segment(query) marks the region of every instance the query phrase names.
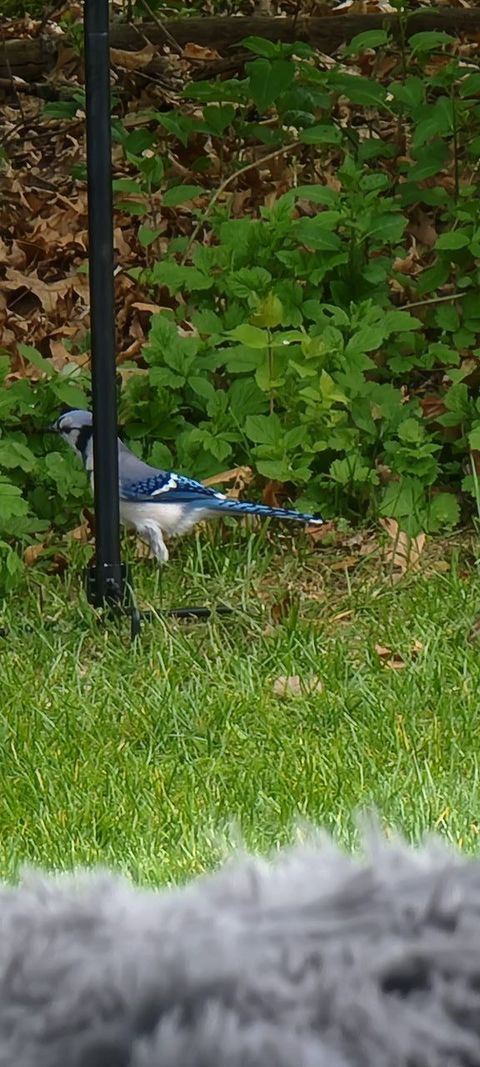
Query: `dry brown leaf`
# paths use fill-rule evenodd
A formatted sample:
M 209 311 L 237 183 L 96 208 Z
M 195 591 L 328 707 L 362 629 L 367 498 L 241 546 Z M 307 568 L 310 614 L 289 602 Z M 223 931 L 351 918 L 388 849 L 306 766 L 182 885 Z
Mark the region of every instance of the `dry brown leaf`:
M 23 555 L 23 560 L 26 566 L 32 566 L 43 552 L 46 546 L 42 543 L 35 543 L 37 544 L 30 545 L 24 550 Z
M 408 232 L 422 245 L 427 248 L 432 248 L 435 246 L 438 236 L 435 226 L 433 216 L 429 215 L 418 208 L 415 212 L 414 216 L 408 227 Z
M 405 257 L 398 257 L 394 260 L 393 269 L 395 272 L 407 275 L 411 275 L 416 273 L 416 267 L 419 262 L 419 256 L 417 252 L 415 239 L 413 237 L 413 246 L 409 252 Z
M 285 484 L 277 480 L 272 479 L 267 482 L 262 492 L 262 502 L 271 507 L 283 507 L 288 497 L 288 493 Z
M 406 662 L 403 657 L 403 656 L 398 653 L 393 653 L 391 647 L 375 644 L 374 648 L 377 655 L 381 658 L 383 665 L 386 669 L 400 670 L 406 667 Z
M 141 352 L 142 344 L 141 340 L 137 339 L 130 344 L 126 349 L 123 349 L 118 352 L 116 361 L 117 365 L 129 360 L 134 359 Z
M 306 533 L 313 542 L 321 541 L 332 537 L 336 532 L 336 527 L 334 521 L 327 521 L 320 525 L 314 524 L 307 525 L 305 528 Z
M 351 618 L 354 614 L 353 609 L 348 609 L 338 613 L 332 617 L 331 621 L 334 622 L 344 621 Z
M 320 678 L 316 675 L 312 674 L 302 678 L 298 675 L 290 676 L 280 676 L 273 682 L 272 691 L 273 695 L 282 699 L 295 698 L 308 695 L 315 695 L 321 693 L 323 689 L 323 684 Z
M 172 310 L 157 304 L 140 301 L 135 301 L 131 303 L 131 307 L 141 311 L 152 313 L 159 313 L 165 310 Z
M 379 644 L 375 644 L 373 648 L 382 661 L 385 668 L 391 670 L 399 670 L 403 669 L 407 666 L 407 662 L 401 653 L 394 653 L 390 647 Z M 415 658 L 424 648 L 423 643 L 416 639 L 409 650 L 412 657 Z
M 111 48 L 110 53 L 112 64 L 126 70 L 141 70 L 150 65 L 154 57 L 158 51 L 156 47 L 149 43 L 142 49 L 135 52 Z
M 67 532 L 66 536 L 81 543 L 86 543 L 90 540 L 91 532 L 90 525 L 88 519 L 85 522 Z
M 385 560 L 403 574 L 410 570 L 417 569 L 426 541 L 426 535 L 422 532 L 412 539 L 406 532 L 401 530 L 396 520 L 388 518 L 380 519 L 382 527 L 387 533 L 393 544 L 386 549 Z
M 36 273 L 24 274 L 13 268 L 6 268 L 6 279 L 0 283 L 1 288 L 10 291 L 20 290 L 24 289 L 36 296 L 47 313 L 53 312 L 60 297 L 64 297 L 67 293 L 73 290 L 87 303 L 89 298 L 88 279 L 84 276 L 76 274 L 54 282 L 43 282 Z
M 193 42 L 188 42 L 183 49 L 183 56 L 188 59 L 199 60 L 220 60 L 221 58 L 220 54 L 216 50 L 196 44 Z
M 129 244 L 125 239 L 123 231 L 120 227 L 116 227 L 114 231 L 114 246 L 121 256 L 128 259 L 131 253 L 131 249 Z
M 446 407 L 441 396 L 437 395 L 426 395 L 420 399 L 420 405 L 422 409 L 423 416 L 427 419 L 435 419 L 446 412 Z
M 291 592 L 287 590 L 271 607 L 271 620 L 275 625 L 279 625 L 283 620 L 289 616 L 295 603 L 298 603 L 298 599 L 293 596 Z
M 234 468 L 217 474 L 203 480 L 203 484 L 208 487 L 211 487 L 228 482 L 242 482 L 243 485 L 248 485 L 253 476 L 252 468 L 245 466 L 239 466 Z
M 71 355 L 65 347 L 65 346 L 61 340 L 50 339 L 49 345 L 50 349 L 50 358 L 52 365 L 56 370 L 61 371 L 66 364 L 73 361 Z
M 343 559 L 331 564 L 330 569 L 333 571 L 339 571 L 352 568 L 358 564 L 359 560 L 358 556 L 349 555 L 343 558 Z
M 393 473 L 392 469 L 385 465 L 377 461 L 375 463 L 375 468 L 379 478 L 380 484 L 387 484 L 398 477 Z
M 435 560 L 430 564 L 430 569 L 437 573 L 447 573 L 451 571 L 451 566 L 448 561 L 443 559 Z
M 407 665 L 404 659 L 399 655 L 395 654 L 392 658 L 386 661 L 384 665 L 386 669 L 391 670 L 397 670 L 404 669 Z

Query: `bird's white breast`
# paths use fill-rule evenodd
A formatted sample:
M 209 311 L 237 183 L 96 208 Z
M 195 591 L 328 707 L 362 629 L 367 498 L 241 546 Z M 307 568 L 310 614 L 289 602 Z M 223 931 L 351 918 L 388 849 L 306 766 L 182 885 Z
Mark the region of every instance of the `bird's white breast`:
M 173 536 L 180 535 L 186 532 L 202 519 L 206 513 L 203 509 L 189 508 L 185 505 L 173 503 L 168 504 L 126 501 L 120 500 L 120 513 L 121 521 L 128 526 L 138 529 L 145 522 L 156 523 L 166 536 Z

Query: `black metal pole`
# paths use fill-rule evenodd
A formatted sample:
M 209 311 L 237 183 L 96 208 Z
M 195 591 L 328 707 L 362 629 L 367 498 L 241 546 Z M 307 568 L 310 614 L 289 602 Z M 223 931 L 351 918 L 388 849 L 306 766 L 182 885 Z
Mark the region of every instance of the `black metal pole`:
M 111 148 L 111 116 L 108 0 L 84 0 L 84 22 L 89 235 L 89 277 L 91 320 L 92 390 L 96 562 L 88 568 L 86 578 L 88 599 L 97 607 L 108 604 L 123 608 L 130 614 L 132 638 L 139 634 L 142 618 L 153 618 L 152 612 L 140 612 L 136 605 L 126 566 L 121 562 L 120 541 L 116 386 L 112 173 Z M 160 613 L 179 618 L 208 618 L 213 613 L 207 608 L 182 608 Z M 231 614 L 231 609 L 221 605 L 216 609 L 219 615 Z
M 89 274 L 91 321 L 92 399 L 94 445 L 94 487 L 96 534 L 96 561 L 87 576 L 87 587 L 91 601 L 99 606 L 105 602 L 122 600 L 124 596 L 125 572 L 121 564 L 120 543 L 117 430 L 113 234 L 109 28 L 109 0 L 84 0 L 84 26 L 89 234 Z

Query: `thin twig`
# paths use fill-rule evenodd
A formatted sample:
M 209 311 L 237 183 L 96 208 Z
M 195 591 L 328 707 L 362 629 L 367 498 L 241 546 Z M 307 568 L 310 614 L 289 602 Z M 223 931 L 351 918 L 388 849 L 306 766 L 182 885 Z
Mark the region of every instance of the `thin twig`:
M 175 50 L 177 54 L 182 55 L 183 51 L 181 47 L 168 30 L 163 22 L 159 18 L 157 14 L 152 10 L 147 0 L 139 0 L 150 17 L 161 31 L 171 47 Z
M 187 259 L 191 248 L 194 242 L 216 202 L 227 187 L 238 177 L 278 157 L 293 148 L 299 148 L 298 142 L 292 142 L 258 159 L 247 164 L 227 177 L 216 190 L 210 200 L 202 216 L 195 226 L 190 238 L 187 248 L 181 261 L 182 265 L 185 265 Z
M 10 62 L 6 45 L 6 41 L 4 41 L 4 52 L 5 64 L 7 69 L 7 73 L 10 83 L 12 93 L 17 103 L 19 111 L 23 121 L 25 121 L 25 114 L 19 93 L 15 81 Z
M 468 293 L 465 291 L 460 293 L 454 293 L 443 296 L 434 297 L 400 306 L 397 310 L 408 310 L 412 308 L 425 306 L 464 298 Z
M 299 17 L 302 4 L 302 0 L 296 0 L 296 5 L 292 21 L 291 34 L 291 38 L 293 43 L 295 43 L 295 38 L 296 28 L 297 22 Z
M 452 82 L 451 91 L 452 119 L 453 149 L 454 151 L 454 176 L 455 202 L 458 202 L 460 186 L 459 169 L 459 142 L 458 135 L 457 114 L 456 103 L 455 86 Z

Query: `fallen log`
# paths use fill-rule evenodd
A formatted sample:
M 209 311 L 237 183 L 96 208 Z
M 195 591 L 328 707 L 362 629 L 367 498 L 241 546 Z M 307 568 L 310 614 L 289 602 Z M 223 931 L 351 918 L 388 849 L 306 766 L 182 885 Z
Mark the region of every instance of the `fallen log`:
M 395 36 L 399 34 L 399 21 L 396 15 L 367 14 L 317 17 L 300 17 L 296 20 L 276 17 L 216 17 L 169 19 L 162 24 L 182 49 L 189 43 L 211 48 L 225 55 L 244 38 L 253 35 L 276 41 L 289 42 L 293 40 L 303 41 L 327 54 L 331 54 L 344 42 L 365 31 L 384 27 L 390 29 Z M 65 47 L 65 38 L 44 35 L 37 38 L 5 40 L 0 47 L 0 78 L 20 77 L 29 82 L 36 81 L 52 71 L 56 64 L 60 47 Z M 468 37 L 480 34 L 480 10 L 433 8 L 410 14 L 406 22 L 406 35 L 431 30 L 442 30 L 453 35 L 464 34 Z M 159 24 L 142 23 L 138 26 L 126 24 L 113 24 L 111 31 L 111 48 L 136 51 L 144 48 L 146 40 L 161 48 L 166 44 L 166 35 Z

